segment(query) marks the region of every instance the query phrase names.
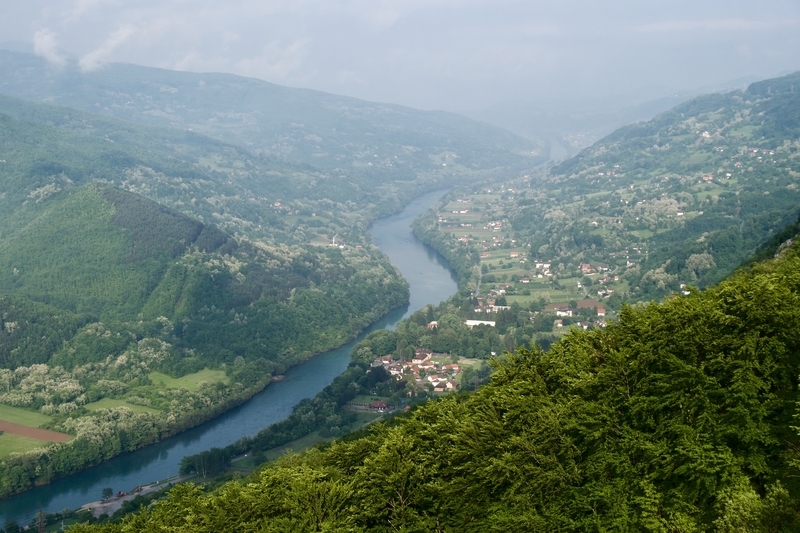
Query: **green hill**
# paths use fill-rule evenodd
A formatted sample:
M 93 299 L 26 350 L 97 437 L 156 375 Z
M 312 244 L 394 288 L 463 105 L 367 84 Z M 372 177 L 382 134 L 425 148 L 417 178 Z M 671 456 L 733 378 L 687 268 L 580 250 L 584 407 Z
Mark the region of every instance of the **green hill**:
M 60 192 L 41 202 L 25 205 L 0 237 L 0 294 L 25 298 L 78 315 L 87 315 L 106 322 L 124 324 L 139 320 L 152 321 L 160 317 L 181 322 L 181 331 L 169 331 L 190 349 L 196 349 L 207 362 L 232 363 L 235 356 L 262 357 L 281 362 L 282 367 L 310 354 L 341 343 L 405 299 L 408 293 L 399 279 L 381 288 L 392 267 L 374 251 L 368 265 L 355 268 L 340 249 L 323 248 L 287 258 L 248 242 L 239 242 L 213 226 L 208 226 L 137 195 L 108 186 L 92 184 Z M 228 313 L 236 313 L 240 319 L 229 325 Z M 311 329 L 303 336 L 294 335 L 299 328 Z M 215 360 L 217 350 L 230 355 Z
M 254 154 L 249 148 L 231 145 L 191 131 L 135 124 L 70 108 L 41 104 L 0 94 L 0 176 L 5 184 L 0 195 L 0 205 L 14 209 L 30 195 L 34 200 L 54 190 L 99 179 L 150 198 L 203 221 L 212 222 L 227 232 L 251 238 L 290 244 L 325 244 L 336 234 L 341 242 L 368 244 L 367 226 L 376 218 L 398 211 L 407 201 L 421 193 L 514 171 L 500 160 L 485 168 L 468 168 L 454 163 L 457 158 L 450 153 L 425 158 L 437 162 L 435 170 L 402 171 L 394 164 L 377 168 L 371 163 L 333 169 Z
M 216 531 L 233 529 L 271 531 L 549 531 L 563 530 L 676 531 L 796 531 L 800 526 L 797 413 L 800 333 L 800 249 L 796 243 L 783 251 L 779 259 L 759 263 L 707 290 L 657 303 L 624 308 L 618 321 L 604 330 L 573 331 L 547 351 L 520 349 L 497 360 L 491 382 L 475 391 L 431 402 L 391 422 L 300 455 L 290 455 L 245 480 L 230 482 L 209 495 L 189 484 L 173 489 L 168 499 L 117 524 L 78 527 L 75 531 Z
M 20 409 L 38 426 L 44 414 L 48 428 L 75 437 L 61 445 L 30 440 L 27 450 L 0 458 L 0 496 L 18 492 L 152 443 L 203 422 L 248 399 L 270 382 L 272 376 L 316 353 L 344 343 L 369 324 L 408 299 L 407 286 L 377 249 L 345 251 L 331 247 L 288 250 L 236 239 L 219 230 L 138 195 L 99 182 L 56 190 L 25 201 L 15 211 L 3 213 L 0 255 L 0 403 Z
M 561 278 L 581 277 L 580 263 L 607 267 L 622 280 L 614 288 L 633 300 L 657 299 L 678 290 L 682 282 L 701 287 L 717 282 L 749 256 L 760 244 L 796 218 L 800 199 L 800 176 L 797 160 L 800 149 L 800 89 L 800 72 L 785 77 L 753 84 L 745 91 L 707 95 L 687 102 L 650 120 L 621 128 L 574 157 L 552 167 L 546 175 L 533 176 L 527 183 L 504 184 L 515 191 L 506 193 L 500 205 L 511 224 L 514 237 L 529 245 L 531 259 L 547 260 L 558 266 L 553 273 Z

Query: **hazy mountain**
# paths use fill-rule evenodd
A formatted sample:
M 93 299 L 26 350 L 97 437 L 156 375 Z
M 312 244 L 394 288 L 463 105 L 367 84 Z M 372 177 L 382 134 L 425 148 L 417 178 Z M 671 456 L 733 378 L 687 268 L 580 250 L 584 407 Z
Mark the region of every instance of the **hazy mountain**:
M 558 150 L 560 144 L 568 151 L 559 158 L 560 152 L 554 154 L 555 160 L 574 154 L 618 128 L 637 122 L 650 120 L 658 114 L 699 95 L 710 93 L 721 93 L 744 89 L 751 83 L 758 81 L 756 76 L 746 76 L 719 85 L 688 90 L 671 91 L 663 87 L 653 87 L 628 94 L 622 87 L 618 96 L 576 101 L 555 100 L 540 102 L 506 102 L 482 109 L 462 112 L 466 116 L 505 128 L 519 135 L 538 141 L 547 140 Z
M 682 282 L 703 287 L 720 280 L 752 253 L 765 240 L 796 218 L 800 199 L 797 158 L 800 153 L 800 72 L 784 77 L 754 83 L 744 91 L 705 95 L 689 100 L 648 121 L 624 126 L 533 180 L 506 205 L 517 238 L 529 240 L 533 254 L 559 265 L 558 274 L 567 278 L 583 262 L 610 266 L 620 278 L 615 290 L 635 300 L 657 299 L 679 290 Z
M 541 159 L 541 145 L 501 129 L 451 113 L 422 111 L 396 105 L 375 103 L 310 90 L 285 87 L 254 79 L 225 74 L 179 72 L 125 64 L 111 64 L 91 72 L 82 72 L 75 63 L 56 68 L 34 55 L 11 51 L 0 51 L 0 92 L 22 98 L 64 105 L 133 122 L 190 130 L 245 147 L 255 154 L 313 165 L 318 168 L 397 167 L 414 172 L 442 169 L 441 155 L 451 154 L 464 169 L 481 170 L 506 165 L 527 164 Z

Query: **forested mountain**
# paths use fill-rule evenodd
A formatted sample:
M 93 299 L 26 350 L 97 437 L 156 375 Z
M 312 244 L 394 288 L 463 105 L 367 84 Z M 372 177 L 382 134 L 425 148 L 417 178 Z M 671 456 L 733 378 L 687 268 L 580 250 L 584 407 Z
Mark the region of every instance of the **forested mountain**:
M 425 404 L 408 415 L 301 455 L 290 455 L 242 481 L 230 482 L 211 494 L 190 484 L 175 487 L 169 498 L 116 524 L 76 527 L 75 531 L 194 531 L 247 530 L 270 531 L 550 531 L 558 530 L 727 531 L 796 531 L 800 526 L 797 413 L 800 335 L 800 244 L 785 244 L 777 257 L 738 272 L 714 287 L 658 303 L 624 308 L 618 322 L 594 331 L 573 330 L 548 351 L 520 349 L 497 360 L 491 382 L 472 393 L 461 394 Z
M 622 279 L 613 289 L 635 300 L 657 299 L 680 288 L 681 284 L 706 286 L 719 280 L 748 257 L 761 243 L 796 218 L 800 199 L 800 72 L 785 77 L 752 84 L 746 91 L 707 95 L 688 101 L 649 121 L 623 127 L 572 158 L 552 167 L 546 175 L 532 175 L 531 180 L 505 183 L 503 200 L 495 204 L 511 224 L 509 235 L 530 246 L 530 258 L 552 262 L 555 279 L 580 276 L 580 263 L 607 267 Z
M 18 492 L 161 439 L 202 422 L 249 398 L 292 364 L 348 340 L 368 324 L 408 299 L 407 287 L 377 249 L 345 251 L 337 247 L 282 249 L 259 241 L 237 240 L 211 225 L 207 225 L 133 193 L 100 183 L 71 185 L 30 196 L 13 213 L 3 212 L 0 252 L 0 403 L 13 408 L 18 419 L 75 437 L 62 445 L 34 441 L 19 453 L 4 457 L 0 466 L 0 495 Z
M 256 156 L 244 149 L 191 132 L 166 128 L 137 125 L 68 108 L 35 103 L 0 95 L 0 140 L 0 167 L 5 183 L 0 201 L 11 210 L 29 194 L 40 195 L 76 183 L 100 179 L 149 197 L 205 221 L 213 222 L 228 232 L 253 238 L 292 244 L 326 244 L 337 233 L 345 243 L 367 243 L 366 228 L 375 217 L 393 212 L 414 196 L 428 190 L 478 178 L 485 174 L 477 172 L 424 173 L 412 176 L 386 172 L 375 175 L 359 169 L 333 174 L 308 166 Z
M 17 52 L 0 51 L 0 92 L 27 99 L 64 105 L 137 123 L 188 129 L 244 147 L 254 154 L 310 165 L 340 174 L 358 171 L 374 176 L 389 174 L 411 179 L 419 172 L 442 172 L 444 164 L 462 170 L 484 170 L 527 163 L 541 155 L 541 146 L 504 130 L 450 113 L 421 111 L 396 105 L 372 103 L 316 91 L 284 87 L 254 79 L 225 74 L 179 72 L 125 64 L 110 64 L 91 72 L 82 72 L 74 62 L 60 68 L 51 66 L 42 58 Z

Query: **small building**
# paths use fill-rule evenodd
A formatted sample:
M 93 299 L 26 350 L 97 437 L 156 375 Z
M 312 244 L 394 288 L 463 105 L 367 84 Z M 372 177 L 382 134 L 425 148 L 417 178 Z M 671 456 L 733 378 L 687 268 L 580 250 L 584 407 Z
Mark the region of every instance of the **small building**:
M 370 404 L 369 408 L 372 410 L 378 411 L 379 412 L 383 412 L 388 408 L 388 404 L 382 401 L 375 401 Z
M 427 349 L 422 348 L 418 348 L 412 360 L 412 364 L 420 364 L 431 359 L 432 355 L 432 351 Z
M 470 320 L 466 320 L 465 323 L 469 330 L 476 326 L 482 325 L 486 325 L 491 327 L 495 327 L 496 321 L 471 320 Z

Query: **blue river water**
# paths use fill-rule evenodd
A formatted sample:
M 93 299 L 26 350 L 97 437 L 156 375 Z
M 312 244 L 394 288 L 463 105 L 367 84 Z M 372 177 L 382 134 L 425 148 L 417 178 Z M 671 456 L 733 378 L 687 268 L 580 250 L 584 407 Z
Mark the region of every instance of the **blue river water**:
M 247 402 L 206 423 L 161 442 L 115 458 L 100 465 L 4 500 L 0 500 L 0 525 L 12 521 L 22 525 L 29 524 L 39 510 L 51 513 L 67 508 L 77 508 L 88 502 L 98 500 L 104 487 L 110 487 L 115 491 L 128 491 L 138 486 L 176 476 L 182 457 L 216 447 L 223 447 L 245 436 L 253 436 L 262 428 L 286 418 L 301 399 L 313 397 L 347 368 L 351 347 L 370 331 L 384 328 L 392 330 L 401 319 L 430 303 L 437 304 L 453 295 L 457 289 L 456 279 L 443 257 L 415 238 L 410 227 L 411 222 L 435 204 L 446 191 L 436 191 L 421 196 L 407 205 L 401 213 L 375 221 L 370 231 L 373 243 L 381 249 L 401 272 L 410 285 L 410 300 L 408 305 L 393 311 L 371 326 L 354 341 L 314 357 L 288 370 L 283 380 L 271 384 Z

